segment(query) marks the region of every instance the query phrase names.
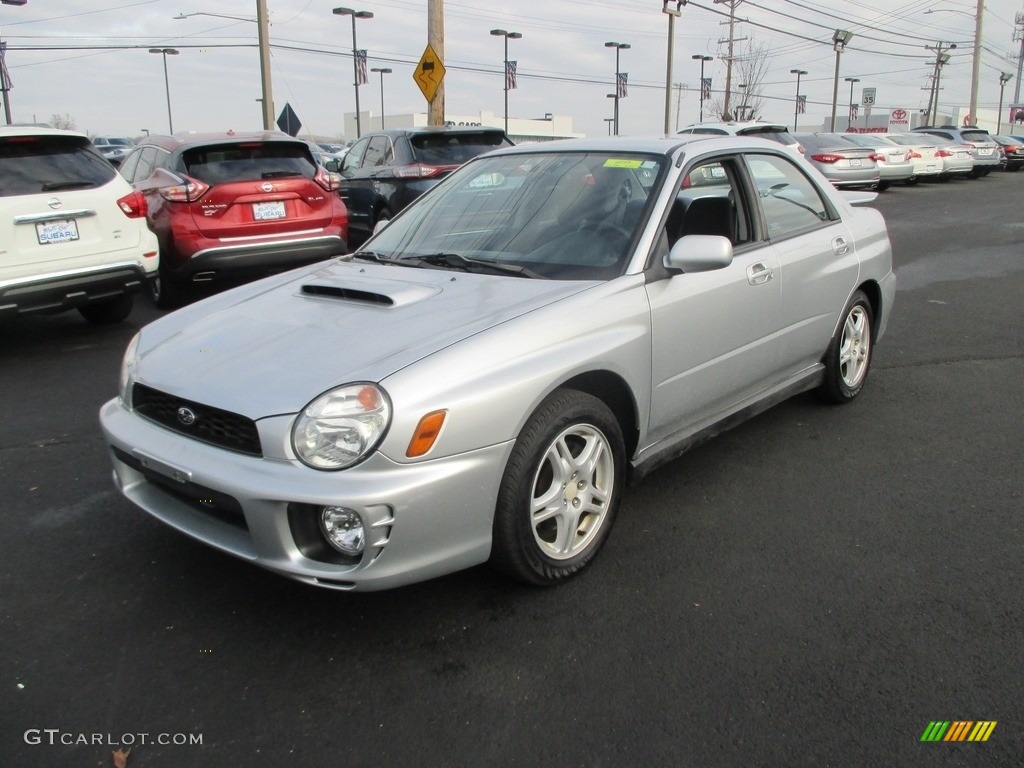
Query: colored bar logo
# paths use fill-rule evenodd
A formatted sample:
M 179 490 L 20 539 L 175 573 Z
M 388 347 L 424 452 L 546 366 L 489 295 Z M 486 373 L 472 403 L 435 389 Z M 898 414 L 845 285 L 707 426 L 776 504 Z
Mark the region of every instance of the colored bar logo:
M 996 721 L 931 721 L 920 738 L 921 742 L 936 742 L 940 741 L 953 742 L 961 742 L 965 741 L 978 742 L 988 741 L 997 723 Z

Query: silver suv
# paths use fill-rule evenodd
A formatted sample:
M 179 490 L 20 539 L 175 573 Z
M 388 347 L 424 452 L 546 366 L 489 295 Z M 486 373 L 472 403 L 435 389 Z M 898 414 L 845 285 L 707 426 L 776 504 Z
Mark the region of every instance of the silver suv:
M 74 308 L 93 323 L 117 322 L 128 316 L 132 306 L 132 294 L 154 276 L 158 265 L 158 241 L 147 225 L 145 196 L 131 188 L 83 134 L 49 128 L 0 126 L 0 317 L 30 312 L 56 312 Z
M 948 139 L 973 148 L 974 166 L 970 175 L 973 179 L 985 175 L 1000 167 L 1000 158 L 999 145 L 991 137 L 987 130 L 971 126 L 959 127 L 947 125 L 943 126 L 924 126 L 911 129 L 916 133 L 924 133 Z

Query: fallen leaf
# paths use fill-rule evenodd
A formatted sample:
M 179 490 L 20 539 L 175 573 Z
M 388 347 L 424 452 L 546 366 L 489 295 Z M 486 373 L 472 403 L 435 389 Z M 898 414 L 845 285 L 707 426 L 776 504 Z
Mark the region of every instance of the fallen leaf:
M 131 747 L 126 751 L 120 748 L 112 753 L 112 757 L 114 768 L 126 768 L 128 756 L 131 754 Z

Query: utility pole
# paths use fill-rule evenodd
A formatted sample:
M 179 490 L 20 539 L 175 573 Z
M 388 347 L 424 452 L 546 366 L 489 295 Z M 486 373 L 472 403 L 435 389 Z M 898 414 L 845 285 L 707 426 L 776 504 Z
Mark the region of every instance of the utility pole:
M 1021 96 L 1021 83 L 1024 66 L 1024 13 L 1018 12 L 1015 17 L 1015 24 L 1013 40 L 1020 40 L 1021 45 L 1018 57 L 1018 64 L 1016 78 L 1014 97 L 1014 103 L 1019 104 Z
M 675 87 L 677 92 L 676 107 L 675 130 L 679 131 L 680 114 L 682 94 L 684 86 L 684 83 L 675 83 Z
M 2 93 L 5 119 L 7 125 L 12 124 L 12 119 L 10 103 L 10 90 L 11 86 L 5 57 L 6 51 L 6 44 L 0 40 L 0 93 Z
M 735 7 L 743 0 L 714 0 L 714 4 L 727 4 L 729 8 L 729 33 L 727 41 L 718 41 L 727 43 L 727 53 L 725 58 L 727 64 L 724 102 L 721 119 L 731 119 L 731 95 L 732 73 L 735 37 Z
M 428 42 L 440 61 L 444 63 L 444 5 L 443 0 L 429 0 L 428 9 Z M 437 127 L 445 124 L 445 87 L 443 79 L 438 86 L 434 98 L 429 102 L 428 115 L 428 125 Z
M 923 46 L 928 50 L 936 51 L 936 57 L 932 80 L 932 89 L 929 98 L 928 113 L 929 117 L 928 120 L 930 124 L 937 125 L 937 118 L 939 95 L 939 88 L 941 67 L 950 61 L 950 56 L 946 51 L 954 49 L 958 46 L 954 43 L 945 43 L 939 40 L 936 46 Z

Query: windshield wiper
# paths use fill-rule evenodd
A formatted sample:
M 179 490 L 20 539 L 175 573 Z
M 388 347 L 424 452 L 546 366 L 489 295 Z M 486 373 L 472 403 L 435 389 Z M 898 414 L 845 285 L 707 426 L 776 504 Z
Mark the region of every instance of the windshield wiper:
M 370 251 L 358 251 L 349 255 L 348 258 L 353 259 L 365 260 L 383 264 L 392 264 L 396 263 L 396 260 L 378 253 Z
M 67 180 L 69 181 L 47 182 L 42 184 L 41 191 L 52 191 L 78 189 L 93 186 L 94 182 L 86 180 Z
M 448 267 L 462 270 L 466 272 L 482 274 L 501 274 L 538 279 L 544 279 L 542 275 L 522 266 L 468 258 L 456 253 L 442 252 L 422 256 L 406 257 L 399 260 L 403 263 L 409 263 L 415 266 L 424 265 Z

